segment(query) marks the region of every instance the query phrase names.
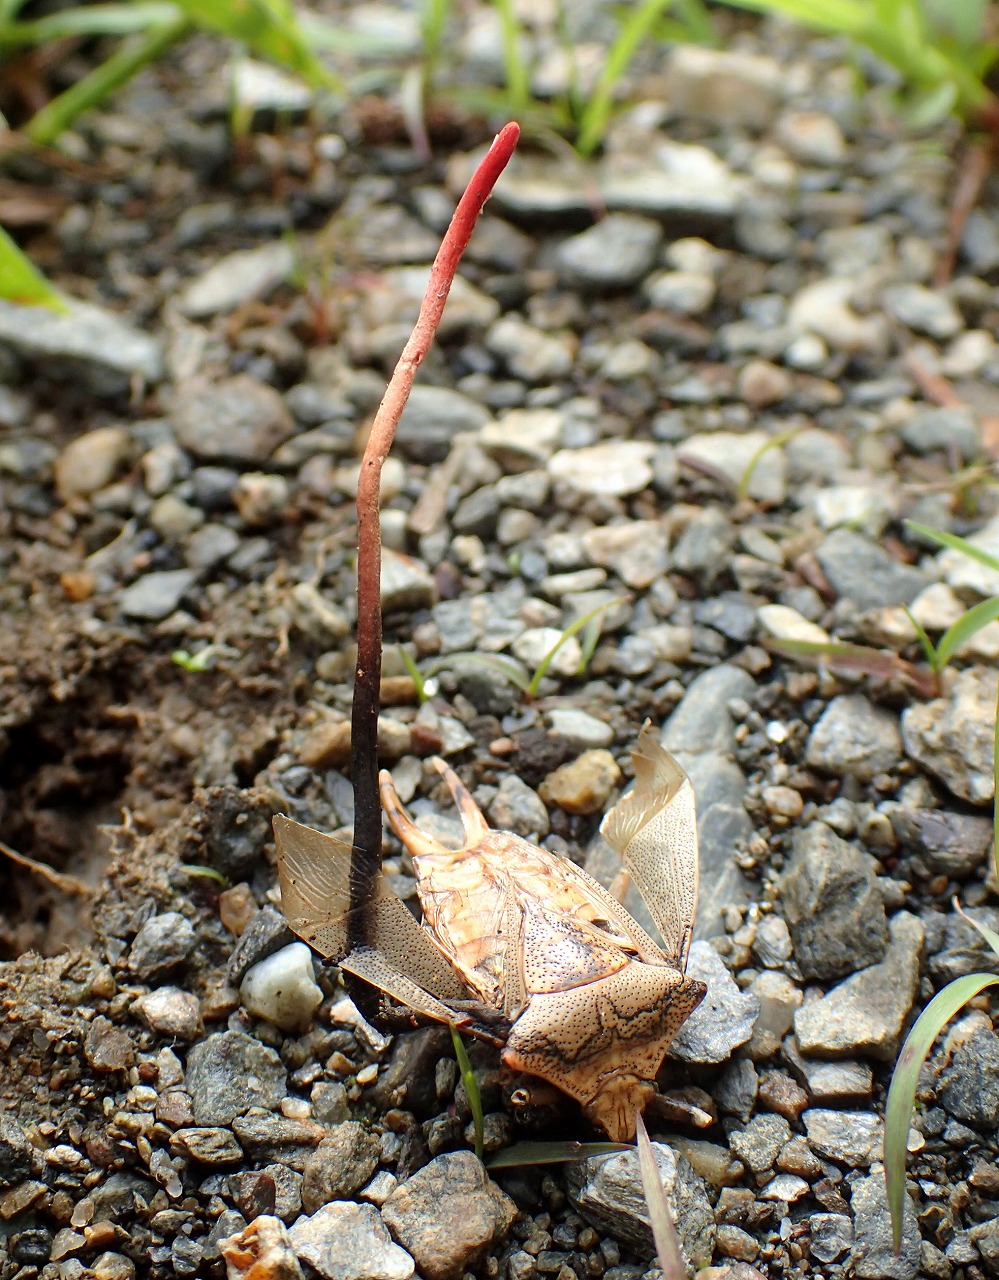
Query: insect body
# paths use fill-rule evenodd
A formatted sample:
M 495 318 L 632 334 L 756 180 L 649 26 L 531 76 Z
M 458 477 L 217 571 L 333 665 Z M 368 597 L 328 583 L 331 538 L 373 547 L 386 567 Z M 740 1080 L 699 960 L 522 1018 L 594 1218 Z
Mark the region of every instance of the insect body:
M 540 1077 L 581 1102 L 588 1115 L 618 1141 L 634 1135 L 635 1115 L 655 1092 L 654 1080 L 673 1036 L 704 995 L 704 984 L 684 976 L 697 891 L 697 844 L 690 782 L 646 727 L 635 750 L 636 785 L 605 818 L 602 830 L 637 884 L 664 938 L 661 947 L 639 926 L 612 895 L 576 865 L 509 832 L 491 830 L 461 782 L 443 761 L 435 760 L 463 819 L 464 844 L 450 851 L 417 828 L 403 810 L 387 772 L 381 774 L 381 798 L 390 823 L 412 856 L 424 921 L 423 928 L 381 880 L 368 923 L 368 946 L 350 949 L 346 919 L 349 902 L 349 846 L 278 816 L 275 823 L 284 910 L 294 930 L 327 956 L 416 1011 L 503 1044 L 502 1060 L 510 1069 Z

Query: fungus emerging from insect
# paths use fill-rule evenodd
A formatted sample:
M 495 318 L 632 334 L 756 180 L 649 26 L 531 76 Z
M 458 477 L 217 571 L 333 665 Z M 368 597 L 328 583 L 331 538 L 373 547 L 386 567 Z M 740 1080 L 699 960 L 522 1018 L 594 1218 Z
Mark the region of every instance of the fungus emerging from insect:
M 504 1066 L 545 1080 L 580 1102 L 587 1114 L 617 1142 L 634 1136 L 636 1115 L 655 1093 L 655 1078 L 675 1033 L 704 996 L 705 984 L 684 976 L 697 898 L 698 856 L 693 792 L 687 776 L 646 724 L 632 753 L 636 784 L 605 817 L 601 829 L 638 888 L 663 937 L 657 944 L 606 889 L 573 863 L 508 832 L 491 830 L 467 790 L 444 761 L 435 759 L 461 816 L 465 844 L 454 852 L 417 828 L 402 808 L 387 771 L 380 774 L 381 799 L 390 823 L 412 856 L 424 921 L 422 927 L 381 876 L 358 943 L 349 922 L 351 845 L 280 816 L 274 819 L 283 910 L 292 928 L 322 954 L 418 1014 L 500 1044 Z

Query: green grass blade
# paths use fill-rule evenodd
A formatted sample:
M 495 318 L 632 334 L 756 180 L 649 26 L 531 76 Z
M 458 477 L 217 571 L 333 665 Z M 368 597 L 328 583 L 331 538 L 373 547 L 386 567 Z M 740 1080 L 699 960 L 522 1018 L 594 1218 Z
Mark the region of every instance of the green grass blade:
M 954 908 L 964 921 L 979 933 L 996 956 L 999 959 L 999 935 L 987 925 L 971 917 L 961 906 L 955 896 L 953 903 Z
M 22 131 L 30 140 L 39 145 L 50 145 L 84 112 L 102 102 L 133 77 L 138 71 L 158 58 L 189 29 L 186 18 L 179 16 L 170 22 L 148 30 L 145 34 L 122 45 L 113 55 L 35 114 Z
M 125 4 L 99 4 L 68 9 L 36 19 L 3 26 L 0 22 L 0 45 L 40 44 L 70 36 L 123 36 L 141 33 L 152 27 L 163 25 L 178 18 L 177 5 L 151 0 L 147 3 Z
M 943 664 L 936 649 L 922 624 L 917 620 L 908 607 L 903 606 L 907 617 L 915 630 L 921 647 L 929 665 L 934 672 L 938 674 Z
M 640 1174 L 659 1264 L 664 1280 L 686 1280 L 687 1272 L 673 1218 L 662 1182 L 655 1156 L 641 1113 L 636 1113 L 636 1142 L 639 1160 Z
M 399 652 L 403 663 L 414 684 L 420 706 L 426 701 L 426 681 L 417 664 L 404 645 L 399 645 Z
M 306 33 L 300 25 L 290 0 L 177 0 L 177 4 L 199 28 L 218 32 L 244 44 L 255 53 L 297 74 L 313 87 L 332 88 L 338 85 L 337 79 L 320 62 Z
M 487 1166 L 490 1170 L 504 1168 L 573 1162 L 595 1156 L 613 1154 L 632 1149 L 626 1145 L 609 1142 L 582 1143 L 573 1141 L 559 1142 L 539 1142 L 517 1143 L 499 1152 L 490 1159 Z
M 500 654 L 468 652 L 462 651 L 440 657 L 425 664 L 426 675 L 433 675 L 448 668 L 477 667 L 499 675 L 526 695 L 529 691 L 530 682 L 523 669 L 515 660 Z
M 939 546 L 959 551 L 994 571 L 999 573 L 999 559 L 961 537 L 942 531 L 933 529 L 914 521 L 906 520 L 905 524 L 907 528 Z
M 752 478 L 759 464 L 768 452 L 774 449 L 782 447 L 803 430 L 803 426 L 795 426 L 773 436 L 757 449 L 750 459 L 737 485 L 736 496 L 741 501 L 747 499 Z
M 493 0 L 500 18 L 504 68 L 509 107 L 512 116 L 520 116 L 529 109 L 531 102 L 530 77 L 527 65 L 522 55 L 522 32 L 520 23 L 512 0 Z
M 614 605 L 625 603 L 621 598 L 601 604 L 575 620 L 561 632 L 556 642 L 541 659 L 526 690 L 528 697 L 533 698 L 536 694 L 542 680 L 555 656 L 568 640 L 582 630 L 594 619 Z
M 999 595 L 983 601 L 969 609 L 943 634 L 938 643 L 936 651 L 940 668 L 944 667 L 955 652 L 975 634 L 991 622 L 999 618 Z
M 476 1156 L 482 1161 L 484 1154 L 484 1116 L 480 1091 L 463 1039 L 453 1024 L 449 1028 L 465 1091 L 473 1117 L 475 1139 L 474 1146 Z
M 0 298 L 23 305 L 43 305 L 59 311 L 67 310 L 65 303 L 60 295 L 34 266 L 8 234 L 0 226 Z
M 896 1253 L 900 1248 L 902 1239 L 906 1148 L 909 1126 L 912 1115 L 919 1072 L 939 1032 L 956 1013 L 982 990 L 999 982 L 999 977 L 987 974 L 974 974 L 953 980 L 930 1001 L 913 1026 L 902 1048 L 893 1073 L 885 1109 L 884 1155 L 886 1191 L 892 1227 L 893 1242 Z
M 576 146 L 581 155 L 590 156 L 601 143 L 613 108 L 615 91 L 632 58 L 656 21 L 669 6 L 672 0 L 644 0 L 623 21 L 608 51 L 605 63 L 591 97 L 583 111 Z

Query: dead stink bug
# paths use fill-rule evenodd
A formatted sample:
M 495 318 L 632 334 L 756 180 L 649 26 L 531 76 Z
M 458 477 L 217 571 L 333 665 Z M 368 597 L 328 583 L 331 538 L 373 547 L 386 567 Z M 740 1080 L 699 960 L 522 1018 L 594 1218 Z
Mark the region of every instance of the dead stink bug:
M 633 752 L 636 784 L 605 817 L 601 830 L 641 893 L 664 941 L 658 945 L 608 891 L 575 864 L 508 832 L 491 830 L 465 787 L 443 760 L 435 760 L 461 816 L 465 844 L 451 851 L 417 828 L 401 806 L 387 771 L 380 775 L 382 804 L 393 828 L 412 856 L 424 921 L 422 927 L 381 877 L 367 915 L 364 945 L 352 945 L 349 927 L 351 846 L 280 816 L 274 819 L 283 909 L 293 929 L 324 955 L 417 1013 L 503 1045 L 502 1062 L 511 1070 L 539 1077 L 576 1099 L 614 1141 L 634 1136 L 635 1116 L 655 1093 L 654 1081 L 673 1036 L 704 995 L 705 985 L 684 975 L 697 897 L 697 844 L 693 792 L 686 775 L 646 725 Z

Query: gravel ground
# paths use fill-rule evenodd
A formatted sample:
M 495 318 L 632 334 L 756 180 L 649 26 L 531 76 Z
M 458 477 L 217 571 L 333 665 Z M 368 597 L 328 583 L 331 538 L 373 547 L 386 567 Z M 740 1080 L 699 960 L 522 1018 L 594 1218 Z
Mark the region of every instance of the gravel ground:
M 999 929 L 988 886 L 999 621 L 961 650 L 937 688 L 898 660 L 865 677 L 777 657 L 775 642 L 835 638 L 918 660 L 910 611 L 933 636 L 999 586 L 999 575 L 908 532 L 906 518 L 958 533 L 999 554 L 999 504 L 991 477 L 999 433 L 999 222 L 992 190 L 970 220 L 954 281 L 932 286 L 956 172 L 955 135 L 912 136 L 887 109 L 884 84 L 858 98 L 840 46 L 743 26 L 725 53 L 681 48 L 635 73 L 635 105 L 615 122 L 594 164 L 523 146 L 482 219 L 384 474 L 386 681 L 380 741 L 400 794 L 428 828 L 445 835 L 454 822 L 427 757 L 446 755 L 493 822 L 573 856 L 606 881 L 615 869 L 596 827 L 629 778 L 629 749 L 648 716 L 689 772 L 698 797 L 703 887 L 690 971 L 710 985 L 659 1081 L 699 1122 L 666 1103 L 648 1116 L 687 1257 L 714 1280 L 790 1275 L 895 1280 L 999 1275 L 999 1042 L 983 999 L 957 1021 L 925 1070 L 910 1148 L 911 1197 L 901 1255 L 892 1256 L 880 1161 L 886 1080 L 910 1016 L 952 977 L 997 966 L 950 900 Z M 72 879 L 54 884 L 3 860 L 0 930 L 0 1278 L 222 1276 L 228 1237 L 230 1275 L 246 1275 L 251 1241 L 268 1260 L 258 1277 L 628 1280 L 655 1274 L 634 1156 L 487 1173 L 470 1150 L 470 1110 L 444 1030 L 385 1033 L 364 1023 L 331 972 L 296 945 L 278 913 L 270 818 L 277 811 L 331 831 L 347 825 L 354 507 L 358 444 L 409 327 L 439 235 L 489 129 L 442 110 L 433 160 L 420 160 L 383 104 L 307 120 L 282 83 L 258 83 L 253 129 L 231 140 L 216 46 L 195 41 L 78 127 L 65 155 L 8 157 L 7 176 L 44 200 L 48 222 L 27 240 L 35 260 L 83 304 L 61 317 L 0 304 L 0 838 Z M 475 1047 L 489 1154 L 525 1137 L 594 1138 L 569 1102 L 517 1111 L 504 1096 L 494 1049 Z M 600 624 L 563 645 L 530 701 L 490 655 L 503 655 L 529 677 L 565 626 L 601 605 Z M 497 57 L 495 33 L 474 21 L 462 51 L 472 69 Z M 397 892 L 412 896 L 411 864 L 390 839 L 387 869 Z M 427 678 L 422 705 L 398 647 L 404 644 Z

